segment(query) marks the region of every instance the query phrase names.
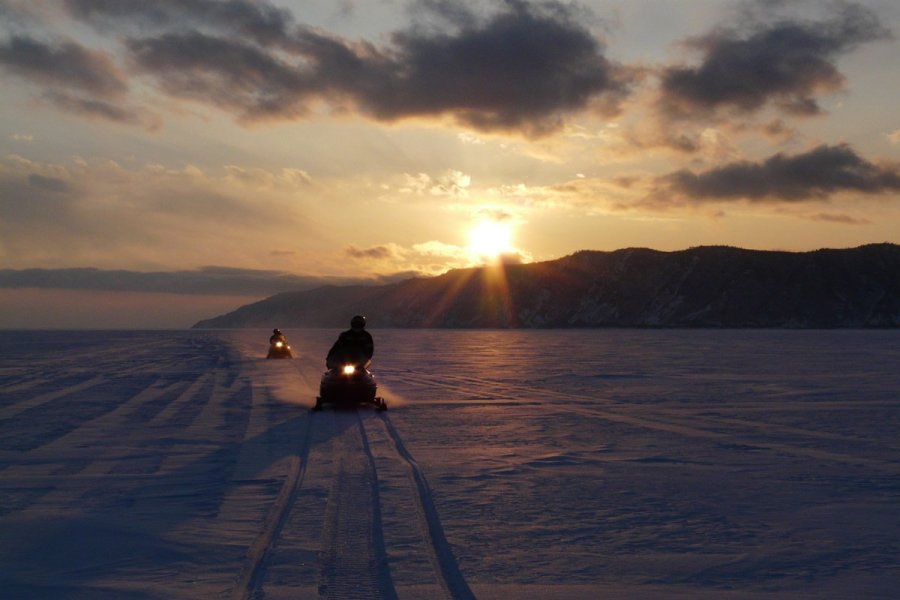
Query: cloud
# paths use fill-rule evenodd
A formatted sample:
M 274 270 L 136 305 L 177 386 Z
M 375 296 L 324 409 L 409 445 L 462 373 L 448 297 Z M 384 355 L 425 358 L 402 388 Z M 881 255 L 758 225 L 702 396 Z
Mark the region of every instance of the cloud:
M 595 100 L 607 100 L 613 105 L 628 91 L 625 72 L 604 58 L 602 45 L 563 5 L 510 2 L 503 11 L 475 24 L 467 24 L 450 33 L 406 31 L 394 35 L 396 58 L 393 67 L 397 93 L 366 98 L 366 104 L 380 117 L 389 119 L 409 115 L 431 115 L 451 113 L 461 122 L 480 130 L 526 129 L 533 133 L 556 129 L 562 124 L 561 115 L 585 109 Z
M 470 248 L 435 240 L 430 240 L 406 246 L 395 243 L 390 243 L 364 248 L 348 245 L 344 250 L 344 255 L 366 264 L 372 269 L 395 274 L 381 277 L 386 281 L 395 280 L 402 277 L 436 275 L 443 273 L 450 269 L 471 267 L 481 264 L 483 259 L 474 255 Z M 515 248 L 496 259 L 503 264 L 518 264 L 534 260 L 530 253 Z M 513 218 L 510 214 L 499 218 Z M 500 215 L 498 211 L 490 216 Z
M 74 42 L 60 42 L 56 44 L 48 44 L 25 36 L 15 36 L 0 45 L 0 63 L 5 69 L 26 79 L 46 84 L 76 89 L 105 97 L 121 95 L 127 90 L 126 79 L 115 66 L 108 54 L 86 48 Z
M 471 183 L 471 177 L 463 172 L 452 169 L 448 169 L 435 178 L 425 173 L 419 173 L 415 175 L 404 174 L 404 183 L 400 189 L 401 193 L 447 197 L 466 197 Z
M 465 132 L 461 132 L 457 134 L 457 138 L 460 142 L 464 144 L 479 145 L 484 145 L 486 142 L 478 137 L 469 133 Z
M 434 275 L 442 273 L 452 268 L 471 266 L 472 260 L 466 248 L 434 240 L 404 246 L 394 243 L 383 244 L 366 248 L 360 248 L 351 245 L 344 248 L 344 255 L 367 264 L 369 268 L 396 275 L 380 276 L 385 281 L 397 280 L 400 275 L 411 276 Z
M 291 32 L 293 26 L 291 13 L 267 3 L 241 0 L 190 0 L 146 2 L 138 0 L 65 0 L 64 4 L 73 16 L 96 25 L 101 29 L 123 24 L 136 31 L 152 28 L 167 29 L 178 29 L 208 27 L 265 45 L 294 46 L 296 42 Z
M 60 193 L 68 193 L 70 190 L 68 183 L 61 179 L 53 177 L 48 177 L 37 174 L 31 174 L 28 178 L 28 182 L 31 187 L 37 188 L 43 190 Z
M 304 170 L 292 168 L 286 168 L 276 171 L 257 168 L 247 168 L 235 165 L 226 165 L 225 169 L 230 179 L 243 184 L 267 188 L 276 188 L 281 187 L 290 189 L 303 188 L 312 184 L 312 177 Z
M 64 168 L 38 164 L 16 157 L 8 158 L 0 164 L 0 236 L 6 246 L 15 248 L 17 240 L 28 241 L 28 245 L 48 249 L 55 245 L 56 240 L 80 234 L 80 204 L 84 198 L 84 193 L 72 173 Z M 33 231 L 42 231 L 40 241 L 34 236 Z
M 168 264 L 193 266 L 211 262 L 228 261 L 247 266 L 271 260 L 270 250 L 302 250 L 310 233 L 305 201 L 297 197 L 292 175 L 286 179 L 283 171 L 274 171 L 269 178 L 277 184 L 268 187 L 234 178 L 229 172 L 214 174 L 189 166 L 177 171 L 154 165 L 125 168 L 112 161 L 74 161 L 65 165 L 38 163 L 15 156 L 0 160 L 0 236 L 4 266 L 64 266 L 85 264 L 110 268 L 122 264 L 138 264 L 150 267 Z
M 847 225 L 870 225 L 873 221 L 863 218 L 859 218 L 844 214 L 824 213 L 817 213 L 809 216 L 810 220 Z
M 177 272 L 205 264 L 229 264 L 250 268 L 302 269 L 310 274 L 334 273 L 350 277 L 363 273 L 376 277 L 392 277 L 398 273 L 439 274 L 451 268 L 472 266 L 474 260 L 468 248 L 433 240 L 415 244 L 390 242 L 348 246 L 346 219 L 333 217 L 334 205 L 321 202 L 321 195 L 352 203 L 371 182 L 362 179 L 345 190 L 330 192 L 328 179 L 309 184 L 301 169 L 261 169 L 229 165 L 213 171 L 189 165 L 176 169 L 158 165 L 121 164 L 111 161 L 74 159 L 63 164 L 42 163 L 15 156 L 0 158 L 0 263 L 7 268 L 55 268 L 89 266 L 104 270 L 103 274 L 64 272 L 41 275 L 52 278 L 81 277 L 77 289 L 95 289 L 103 282 L 120 291 L 163 291 L 181 294 L 204 288 L 216 293 L 242 293 L 238 276 L 190 272 L 191 276 L 132 277 L 123 275 L 120 282 L 109 273 L 125 265 L 136 271 Z M 516 218 L 512 207 L 504 212 L 498 209 L 480 215 L 507 220 Z M 429 191 L 445 176 L 454 182 L 465 178 L 457 171 L 430 178 Z M 246 289 L 275 293 L 274 287 L 246 281 Z M 17 285 L 50 286 L 32 279 L 17 279 Z M 363 215 L 358 223 L 375 223 Z M 427 214 L 435 219 L 433 207 L 427 206 Z M 200 276 L 215 280 L 201 285 Z M 313 192 L 298 194 L 299 188 Z
M 79 97 L 62 92 L 47 91 L 41 97 L 64 111 L 88 117 L 95 117 L 118 123 L 141 125 L 150 130 L 158 129 L 161 125 L 161 119 L 149 111 L 94 98 Z
M 344 254 L 352 258 L 359 259 L 372 259 L 379 260 L 390 259 L 396 257 L 396 251 L 394 247 L 386 245 L 382 245 L 366 248 L 358 248 L 352 245 L 344 248 Z
M 698 66 L 675 66 L 666 68 L 662 73 L 661 106 L 669 116 L 709 118 L 710 113 L 722 109 L 750 113 L 772 104 L 791 114 L 811 115 L 822 111 L 816 99 L 820 93 L 836 91 L 842 87 L 845 79 L 836 66 L 837 58 L 862 44 L 885 38 L 890 35 L 874 12 L 860 5 L 845 3 L 838 5 L 837 13 L 828 19 L 818 22 L 782 19 L 769 23 L 752 22 L 749 28 L 721 28 L 705 36 L 691 40 L 688 44 L 702 54 L 702 60 Z M 772 10 L 772 3 L 766 3 L 765 7 Z
M 520 218 L 505 208 L 495 207 L 483 207 L 478 209 L 474 213 L 474 217 L 477 219 L 484 219 L 500 223 L 505 222 L 518 222 Z
M 125 99 L 128 89 L 127 77 L 117 67 L 109 54 L 88 48 L 72 41 L 43 42 L 27 36 L 14 36 L 0 44 L 0 67 L 13 74 L 43 89 L 41 96 L 43 100 L 66 112 L 122 123 L 142 125 L 154 130 L 160 123 L 158 118 L 149 111 L 130 106 Z
M 175 34 L 171 33 L 152 38 L 132 39 L 126 43 L 135 69 L 154 78 L 162 91 L 170 95 L 204 102 L 233 113 L 242 121 L 252 121 L 270 118 L 296 119 L 309 113 L 306 101 L 314 91 L 314 82 L 309 73 L 266 51 L 246 42 L 211 36 L 197 32 Z
M 73 15 L 102 27 L 115 22 L 131 32 L 125 43 L 133 70 L 151 77 L 166 94 L 218 106 L 245 122 L 273 119 L 298 119 L 307 116 L 316 105 L 324 104 L 338 111 L 354 110 L 377 120 L 390 121 L 414 117 L 434 118 L 447 117 L 481 131 L 513 131 L 538 136 L 559 128 L 568 114 L 591 109 L 614 113 L 620 100 L 628 94 L 632 73 L 605 58 L 603 45 L 587 30 L 574 10 L 557 3 L 506 2 L 498 11 L 483 17 L 442 2 L 419 3 L 418 7 L 432 18 L 441 18 L 448 27 L 415 26 L 393 33 L 382 46 L 367 42 L 352 42 L 294 22 L 290 14 L 265 2 L 192 0 L 161 3 L 71 0 L 65 4 Z
M 3 0 L 0 4 L 0 29 L 7 30 L 16 30 L 20 28 L 31 26 L 42 23 L 46 20 L 46 13 L 55 11 L 51 3 L 41 2 L 35 2 L 35 0 Z
M 789 156 L 779 153 L 759 163 L 740 161 L 698 173 L 682 170 L 663 177 L 659 182 L 669 191 L 692 200 L 728 200 L 747 199 L 753 201 L 776 200 L 793 202 L 824 199 L 838 192 L 855 192 L 867 194 L 900 191 L 900 167 L 893 165 L 879 166 L 860 157 L 846 144 L 834 146 L 822 145 L 805 153 Z
M 372 279 L 302 276 L 278 271 L 245 269 L 210 266 L 193 270 L 177 271 L 143 272 L 124 270 L 104 270 L 92 268 L 0 270 L 0 288 L 16 288 L 93 290 L 210 295 L 226 294 L 258 296 L 266 296 L 282 292 L 306 290 L 325 285 L 370 284 L 380 280 Z

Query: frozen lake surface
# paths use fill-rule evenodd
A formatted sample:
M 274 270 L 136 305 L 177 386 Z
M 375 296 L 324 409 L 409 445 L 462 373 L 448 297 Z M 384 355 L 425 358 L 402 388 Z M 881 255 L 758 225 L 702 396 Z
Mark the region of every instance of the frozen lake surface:
M 291 361 L 265 361 L 267 331 L 91 332 L 0 332 L 0 595 L 6 598 L 174 599 L 187 598 L 767 598 L 897 598 L 900 571 L 900 331 L 426 331 L 376 330 L 375 373 L 391 410 L 309 411 L 335 330 L 286 331 L 297 357 Z

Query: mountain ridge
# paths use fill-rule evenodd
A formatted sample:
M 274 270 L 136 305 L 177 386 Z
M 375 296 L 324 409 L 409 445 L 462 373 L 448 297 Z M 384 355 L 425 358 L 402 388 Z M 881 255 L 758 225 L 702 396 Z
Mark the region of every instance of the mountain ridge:
M 845 327 L 900 327 L 900 246 L 884 242 L 847 249 L 822 249 L 805 252 L 742 249 L 730 246 L 700 246 L 674 252 L 632 247 L 610 251 L 583 250 L 552 261 L 456 269 L 434 277 L 414 278 L 379 286 L 324 286 L 301 292 L 283 292 L 217 317 L 198 322 L 194 328 L 289 327 L 344 327 L 354 313 L 366 314 L 374 327 L 499 328 L 632 327 L 840 328 Z

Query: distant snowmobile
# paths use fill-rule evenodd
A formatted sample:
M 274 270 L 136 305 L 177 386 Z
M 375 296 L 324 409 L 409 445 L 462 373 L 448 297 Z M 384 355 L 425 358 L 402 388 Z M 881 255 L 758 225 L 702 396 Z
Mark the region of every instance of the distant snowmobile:
M 276 328 L 269 340 L 269 348 L 266 359 L 274 359 L 293 358 L 290 346 L 287 341 L 285 336 Z
M 320 384 L 320 390 L 313 410 L 321 410 L 324 404 L 331 404 L 335 406 L 349 407 L 361 405 L 373 405 L 379 410 L 387 410 L 387 405 L 385 399 L 376 395 L 377 386 L 373 374 L 362 364 L 347 363 L 333 366 L 323 374 Z

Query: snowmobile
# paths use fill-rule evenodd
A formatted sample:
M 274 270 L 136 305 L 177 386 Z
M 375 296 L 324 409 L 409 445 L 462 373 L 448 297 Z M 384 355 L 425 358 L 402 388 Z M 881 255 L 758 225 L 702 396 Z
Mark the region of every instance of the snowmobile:
M 266 358 L 269 359 L 282 359 L 286 358 L 288 359 L 293 358 L 290 346 L 289 345 L 286 340 L 271 340 Z
M 365 364 L 348 363 L 333 365 L 323 374 L 320 384 L 320 390 L 313 410 L 321 410 L 325 404 L 331 404 L 335 406 L 346 407 L 365 405 L 373 405 L 378 410 L 387 410 L 387 405 L 385 399 L 376 395 L 377 386 L 373 374 L 367 369 Z

